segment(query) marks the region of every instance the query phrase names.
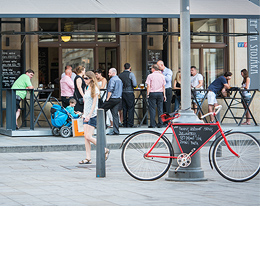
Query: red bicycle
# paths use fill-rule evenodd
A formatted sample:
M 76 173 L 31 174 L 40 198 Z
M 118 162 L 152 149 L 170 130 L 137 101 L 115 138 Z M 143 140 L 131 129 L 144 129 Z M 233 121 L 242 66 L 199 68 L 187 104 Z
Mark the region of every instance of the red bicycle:
M 212 170 L 214 166 L 220 175 L 230 181 L 239 182 L 247 181 L 253 178 L 259 173 L 260 167 L 260 145 L 256 138 L 247 133 L 229 130 L 224 133 L 216 117 L 216 123 L 196 123 L 192 124 L 174 123 L 174 120 L 180 116 L 179 112 L 178 113 L 166 114 L 161 115 L 162 121 L 169 123 L 162 134 L 154 131 L 145 130 L 135 132 L 124 139 L 121 145 L 122 149 L 121 159 L 124 167 L 128 174 L 136 179 L 144 181 L 151 181 L 161 178 L 169 169 L 173 159 L 176 159 L 178 165 L 176 171 L 181 167 L 187 167 L 191 164 L 192 158 L 195 154 L 215 136 L 216 137 L 209 150 L 209 160 Z M 181 152 L 175 156 L 173 147 L 171 143 L 164 133 L 171 127 L 175 142 L 176 142 Z M 216 111 L 204 115 L 203 118 L 211 114 L 215 116 L 220 112 L 222 106 L 217 106 Z

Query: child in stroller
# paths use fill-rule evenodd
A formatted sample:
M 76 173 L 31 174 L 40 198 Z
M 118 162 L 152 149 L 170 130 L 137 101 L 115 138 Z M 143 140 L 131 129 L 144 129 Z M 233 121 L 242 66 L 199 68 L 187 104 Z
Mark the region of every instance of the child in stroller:
M 51 122 L 53 126 L 52 131 L 53 135 L 56 136 L 60 135 L 65 138 L 71 136 L 72 132 L 72 119 L 74 118 L 78 118 L 81 114 L 80 112 L 76 112 L 75 113 L 74 108 L 76 104 L 76 100 L 72 98 L 69 102 L 70 104 L 69 106 L 65 108 L 60 105 L 54 104 L 51 109 Z

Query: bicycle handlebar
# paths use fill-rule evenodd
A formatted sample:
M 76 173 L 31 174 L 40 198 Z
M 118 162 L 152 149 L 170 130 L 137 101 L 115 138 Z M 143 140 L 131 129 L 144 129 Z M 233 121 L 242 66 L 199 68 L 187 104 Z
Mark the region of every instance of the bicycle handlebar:
M 210 112 L 202 116 L 201 115 L 201 119 L 205 118 L 206 116 L 211 115 L 215 116 L 219 113 L 222 108 L 222 105 L 219 105 L 215 107 L 216 111 L 214 112 Z

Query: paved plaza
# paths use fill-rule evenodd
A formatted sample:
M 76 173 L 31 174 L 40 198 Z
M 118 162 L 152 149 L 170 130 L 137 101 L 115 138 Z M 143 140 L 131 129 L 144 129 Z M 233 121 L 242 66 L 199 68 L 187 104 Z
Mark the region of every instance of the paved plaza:
M 121 150 L 118 146 L 127 135 L 111 136 L 107 138 L 108 146 L 111 150 L 110 156 L 106 164 L 106 178 L 96 178 L 95 151 L 92 151 L 92 165 L 79 165 L 77 162 L 85 158 L 83 137 L 65 139 L 61 137 L 7 137 L 0 134 L 1 149 L 0 154 L 0 206 L 7 206 L 132 206 L 260 206 L 260 174 L 254 179 L 244 183 L 234 183 L 226 180 L 215 171 L 211 169 L 208 160 L 208 147 L 203 148 L 201 152 L 201 164 L 207 181 L 195 182 L 170 182 L 165 180 L 168 174 L 156 181 L 150 182 L 140 182 L 129 176 L 124 169 L 121 162 Z M 53 151 L 53 147 L 60 147 L 60 151 Z

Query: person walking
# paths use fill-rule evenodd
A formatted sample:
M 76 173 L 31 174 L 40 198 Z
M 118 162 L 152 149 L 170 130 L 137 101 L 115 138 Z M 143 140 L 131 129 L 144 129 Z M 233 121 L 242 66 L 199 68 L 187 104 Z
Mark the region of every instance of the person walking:
M 232 74 L 231 72 L 225 72 L 223 76 L 221 76 L 212 82 L 208 87 L 209 91 L 207 95 L 208 103 L 208 111 L 210 112 L 214 112 L 214 108 L 219 105 L 218 104 L 216 99 L 216 95 L 221 91 L 225 91 L 230 88 L 230 82 Z M 214 121 L 214 116 L 212 115 L 210 115 L 210 122 L 213 123 Z
M 65 76 L 61 78 L 60 83 L 61 94 L 62 106 L 65 108 L 70 105 L 69 101 L 72 97 L 73 99 L 74 91 L 74 83 L 71 78 L 72 72 L 70 69 L 67 69 L 65 72 Z
M 251 94 L 248 90 L 250 89 L 250 79 L 248 75 L 248 71 L 246 69 L 242 69 L 241 71 L 241 75 L 243 78 L 242 84 L 242 89 L 244 89 L 245 90 L 241 93 L 245 101 L 245 103 L 243 100 L 242 103 L 245 110 L 247 106 L 246 106 L 249 102 L 251 98 Z M 242 125 L 250 125 L 250 114 L 248 110 L 246 113 L 246 122 L 242 123 Z M 247 104 L 245 104 L 246 101 Z
M 110 109 L 112 114 L 113 120 L 113 131 L 108 133 L 108 135 L 119 135 L 119 118 L 118 111 L 119 105 L 121 101 L 123 84 L 121 80 L 117 75 L 117 71 L 115 68 L 111 68 L 108 74 L 110 78 L 107 89 L 107 94 L 106 99 L 102 107 L 105 111 L 105 113 Z
M 98 100 L 99 90 L 97 80 L 95 75 L 92 71 L 88 71 L 85 76 L 86 84 L 88 85 L 88 89 L 85 91 L 84 98 L 84 109 L 83 118 L 84 136 L 85 140 L 86 158 L 80 161 L 79 164 L 90 164 L 92 163 L 91 158 L 91 144 L 92 142 L 95 146 L 96 144 L 96 140 L 93 136 L 94 132 L 95 127 L 96 129 L 97 119 Z M 109 154 L 109 149 L 105 148 L 105 159 L 107 159 Z
M 157 64 L 162 72 L 162 73 L 165 77 L 166 84 L 165 85 L 165 94 L 166 98 L 163 104 L 163 111 L 168 113 L 169 114 L 171 113 L 171 109 L 172 91 L 172 78 L 173 74 L 172 70 L 171 70 L 165 66 L 163 61 L 161 60 L 160 59 L 157 63 Z
M 34 71 L 32 69 L 28 69 L 25 73 L 20 76 L 19 77 L 14 83 L 11 88 L 12 89 L 22 89 L 20 90 L 29 89 L 34 89 L 34 87 L 32 85 L 31 80 L 34 75 Z M 18 130 L 19 128 L 18 123 L 18 119 L 20 115 L 21 111 L 20 104 L 21 100 L 25 99 L 26 95 L 26 91 L 21 91 L 17 90 L 16 93 L 16 129 Z
M 119 78 L 122 80 L 123 84 L 122 100 L 123 114 L 123 126 L 126 127 L 133 127 L 134 125 L 134 112 L 135 98 L 133 89 L 137 86 L 136 78 L 134 74 L 131 71 L 131 67 L 129 63 L 125 63 L 124 65 L 124 69 L 125 69 L 123 72 L 119 74 Z
M 82 66 L 78 66 L 76 69 L 77 76 L 75 77 L 74 82 L 74 93 L 73 97 L 77 100 L 77 105 L 76 103 L 75 110 L 78 111 L 83 112 L 83 107 L 84 103 L 83 99 L 85 91 L 86 85 L 85 80 L 84 82 L 85 68 Z
M 149 107 L 150 119 L 150 124 L 149 128 L 155 128 L 156 124 L 155 118 L 156 112 L 156 107 L 157 105 L 158 115 L 158 126 L 159 128 L 163 126 L 163 123 L 160 117 L 161 114 L 163 114 L 163 103 L 166 99 L 165 90 L 165 85 L 166 83 L 164 75 L 160 72 L 159 66 L 157 64 L 153 64 L 151 69 L 152 73 L 152 74 L 148 75 L 147 80 L 146 78 L 147 90 L 147 95 Z

